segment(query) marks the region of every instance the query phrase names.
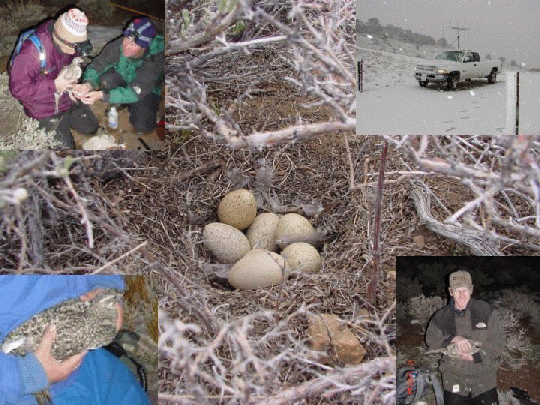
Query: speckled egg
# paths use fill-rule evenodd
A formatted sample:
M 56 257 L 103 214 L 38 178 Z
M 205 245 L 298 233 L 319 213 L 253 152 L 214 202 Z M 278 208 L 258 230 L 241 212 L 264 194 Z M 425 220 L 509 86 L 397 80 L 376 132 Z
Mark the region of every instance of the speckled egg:
M 231 285 L 239 289 L 249 289 L 264 288 L 281 283 L 287 276 L 289 269 L 287 264 L 284 258 L 276 253 L 263 249 L 254 249 L 249 252 L 232 267 L 228 275 L 228 280 Z
M 320 270 L 322 263 L 321 257 L 318 251 L 311 244 L 302 242 L 300 243 L 293 243 L 286 247 L 281 253 L 281 254 L 286 260 L 291 269 L 291 272 L 295 272 L 314 273 Z
M 246 235 L 252 247 L 257 248 L 266 249 L 270 251 L 276 251 L 276 228 L 279 221 L 279 216 L 273 213 L 262 213 L 257 216 L 247 231 Z
M 289 213 L 280 218 L 276 228 L 276 240 L 279 247 L 283 249 L 290 244 L 296 242 L 307 240 L 313 235 L 315 231 L 309 220 L 302 216 L 294 213 Z
M 223 223 L 214 222 L 205 226 L 203 232 L 203 241 L 205 246 L 216 258 L 220 263 L 235 263 L 245 255 L 251 248 L 250 244 L 246 236 L 241 231 L 234 227 Z
M 245 189 L 238 189 L 225 195 L 218 206 L 218 215 L 220 222 L 233 226 L 238 229 L 243 230 L 249 227 L 255 219 L 257 212 L 257 206 L 255 196 L 249 191 Z

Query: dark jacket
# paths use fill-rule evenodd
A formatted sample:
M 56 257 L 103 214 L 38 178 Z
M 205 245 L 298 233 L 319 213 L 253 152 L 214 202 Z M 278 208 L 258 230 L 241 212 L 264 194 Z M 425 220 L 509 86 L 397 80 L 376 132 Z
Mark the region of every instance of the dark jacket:
M 70 64 L 76 55 L 64 54 L 52 40 L 53 19 L 45 22 L 38 27 L 36 33 L 44 48 L 46 56 L 46 66 L 44 72 L 41 68 L 37 50 L 34 44 L 29 40 L 25 41 L 19 53 L 13 60 L 13 64 L 10 71 L 9 86 L 11 94 L 23 104 L 26 115 L 38 119 L 48 118 L 55 114 L 55 96 L 56 88 L 54 82 L 63 67 Z M 73 106 L 73 102 L 65 92 L 60 98 L 58 105 L 58 113 L 64 113 Z
M 506 344 L 504 332 L 497 315 L 488 303 L 479 300 L 471 299 L 466 309 L 462 311 L 455 310 L 453 306 L 453 300 L 447 305 L 435 313 L 430 322 L 426 331 L 426 342 L 430 349 L 434 350 L 447 347 L 456 335 L 482 343 L 480 351 L 473 355 L 473 361 L 464 360 L 444 355 L 440 367 L 443 378 L 444 390 L 466 396 L 470 393 L 475 397 L 495 387 L 497 382 L 497 371 L 499 364 L 499 358 Z
M 142 58 L 138 59 L 129 58 L 123 55 L 122 48 L 123 36 L 111 42 L 105 46 L 101 52 L 88 67 L 84 75 L 84 80 L 91 83 L 94 88 L 98 88 L 99 78 L 106 71 L 113 69 L 124 79 L 128 86 L 116 88 L 109 91 L 104 91 L 104 100 L 113 104 L 125 104 L 138 102 L 151 92 L 161 96 L 164 79 L 164 37 L 160 35 L 156 35 Z

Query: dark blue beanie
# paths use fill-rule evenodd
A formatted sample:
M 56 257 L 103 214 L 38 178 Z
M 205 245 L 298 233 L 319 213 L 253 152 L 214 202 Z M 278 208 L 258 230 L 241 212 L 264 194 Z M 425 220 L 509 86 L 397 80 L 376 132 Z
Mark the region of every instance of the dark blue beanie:
M 154 25 L 150 19 L 145 17 L 144 17 L 134 19 L 124 31 L 124 36 L 129 37 L 133 37 L 136 44 L 144 48 L 148 48 L 156 34 L 156 29 Z

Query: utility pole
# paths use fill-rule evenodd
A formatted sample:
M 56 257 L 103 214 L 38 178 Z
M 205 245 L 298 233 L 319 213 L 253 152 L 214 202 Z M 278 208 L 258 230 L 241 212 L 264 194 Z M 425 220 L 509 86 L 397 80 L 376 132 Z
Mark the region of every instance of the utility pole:
M 460 49 L 460 31 L 466 30 L 470 30 L 468 28 L 456 27 L 449 27 L 452 29 L 457 30 L 458 48 L 458 52 Z

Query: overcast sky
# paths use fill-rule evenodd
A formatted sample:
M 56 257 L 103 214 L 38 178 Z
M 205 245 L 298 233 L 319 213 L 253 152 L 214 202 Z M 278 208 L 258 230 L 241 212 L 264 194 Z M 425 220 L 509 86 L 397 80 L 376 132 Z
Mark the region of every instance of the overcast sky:
M 461 31 L 460 44 L 462 49 L 471 49 L 479 52 L 483 59 L 488 52 L 494 58 L 505 57 L 508 63 L 514 59 L 518 64 L 524 62 L 528 68 L 535 67 L 540 68 L 540 0 L 398 0 L 357 0 L 357 18 L 364 23 L 371 17 L 377 17 L 383 26 L 390 24 L 422 34 L 432 36 L 436 40 L 444 36 L 451 45 L 456 39 L 456 32 L 448 27 L 452 26 L 469 27 L 470 31 Z M 453 45 L 457 48 L 457 42 Z

